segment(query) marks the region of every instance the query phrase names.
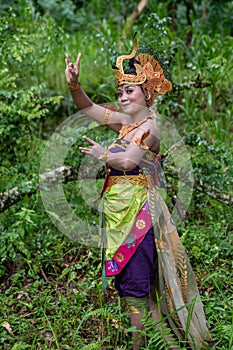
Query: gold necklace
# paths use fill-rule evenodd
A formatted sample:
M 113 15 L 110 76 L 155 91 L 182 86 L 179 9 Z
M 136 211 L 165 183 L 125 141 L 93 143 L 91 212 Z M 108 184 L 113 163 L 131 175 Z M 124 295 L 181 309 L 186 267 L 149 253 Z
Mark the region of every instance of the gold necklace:
M 138 122 L 131 124 L 124 125 L 121 129 L 119 133 L 119 137 L 117 138 L 122 138 L 128 134 L 128 133 L 136 128 L 142 124 L 146 121 L 152 117 L 145 117 L 145 118 Z

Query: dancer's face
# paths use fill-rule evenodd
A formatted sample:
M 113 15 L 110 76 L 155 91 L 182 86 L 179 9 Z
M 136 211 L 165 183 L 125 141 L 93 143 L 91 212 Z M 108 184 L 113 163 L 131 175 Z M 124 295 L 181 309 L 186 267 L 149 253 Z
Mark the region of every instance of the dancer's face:
M 146 103 L 145 96 L 142 90 L 140 85 L 134 85 L 126 84 L 118 87 L 118 101 L 121 105 L 126 113 L 132 116 L 136 115 L 137 113 L 141 112 L 143 106 L 144 108 L 147 106 Z

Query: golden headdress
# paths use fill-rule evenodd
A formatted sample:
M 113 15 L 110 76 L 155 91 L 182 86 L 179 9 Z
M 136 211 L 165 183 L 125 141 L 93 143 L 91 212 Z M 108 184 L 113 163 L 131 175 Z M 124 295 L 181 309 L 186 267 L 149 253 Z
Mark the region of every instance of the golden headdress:
M 146 100 L 148 106 L 152 106 L 157 93 L 162 94 L 172 90 L 172 84 L 166 77 L 163 69 L 158 61 L 157 55 L 154 51 L 149 48 L 145 47 L 138 48 L 138 41 L 136 37 L 134 40 L 134 47 L 130 55 L 122 55 L 117 58 L 116 65 L 116 82 L 117 86 L 125 84 L 129 84 L 142 85 L 143 91 L 146 97 L 149 90 L 150 98 Z M 136 75 L 124 73 L 123 65 L 123 61 L 132 59 L 134 58 L 135 60 L 134 66 Z

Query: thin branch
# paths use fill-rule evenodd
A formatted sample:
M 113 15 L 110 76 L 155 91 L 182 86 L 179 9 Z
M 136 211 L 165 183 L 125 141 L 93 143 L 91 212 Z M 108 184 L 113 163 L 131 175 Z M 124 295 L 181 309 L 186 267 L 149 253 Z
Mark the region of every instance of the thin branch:
M 141 14 L 144 10 L 145 8 L 148 4 L 148 0 L 141 0 L 138 4 L 135 9 L 132 13 L 126 20 L 126 21 L 122 34 L 122 38 L 125 39 L 127 38 L 132 29 L 133 25 L 136 20 Z
M 41 273 L 44 279 L 47 283 L 51 283 L 50 282 L 45 273 L 43 269 L 41 267 L 40 269 Z
M 229 195 L 225 193 L 221 192 L 217 189 L 213 187 L 209 187 L 208 185 L 204 185 L 199 182 L 200 181 L 195 181 L 192 185 L 193 188 L 198 191 L 203 193 L 208 196 L 221 203 L 222 204 L 229 206 L 233 206 L 233 198 Z M 179 173 L 179 178 L 175 171 L 173 171 L 171 166 L 171 169 L 166 168 L 165 172 L 164 170 L 166 176 L 169 176 L 177 180 L 179 180 L 189 186 L 190 185 L 186 180 L 184 175 L 183 179 Z
M 173 87 L 173 91 L 179 91 L 194 88 L 205 88 L 211 86 L 211 83 L 209 82 L 203 82 L 198 80 L 196 81 L 192 81 L 179 84 L 174 84 Z

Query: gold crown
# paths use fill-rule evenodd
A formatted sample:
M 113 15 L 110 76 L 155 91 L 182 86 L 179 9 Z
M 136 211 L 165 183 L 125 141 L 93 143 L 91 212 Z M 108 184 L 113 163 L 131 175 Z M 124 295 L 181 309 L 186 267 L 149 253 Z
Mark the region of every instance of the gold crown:
M 125 84 L 130 84 L 141 85 L 145 96 L 150 92 L 150 98 L 146 100 L 148 106 L 152 106 L 154 100 L 156 96 L 156 92 L 160 94 L 164 94 L 167 92 L 172 90 L 172 83 L 165 77 L 164 72 L 161 66 L 155 58 L 151 54 L 145 53 L 138 51 L 138 41 L 136 37 L 134 40 L 134 46 L 132 52 L 128 55 L 122 55 L 117 58 L 116 65 L 116 82 L 117 86 Z M 135 58 L 139 63 L 134 63 L 136 71 L 136 75 L 130 74 L 125 74 L 123 67 L 123 61 L 133 59 L 131 58 Z M 151 52 L 151 50 L 148 51 Z

